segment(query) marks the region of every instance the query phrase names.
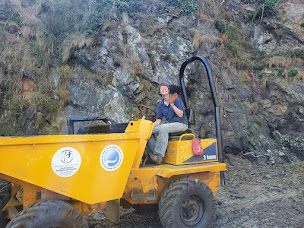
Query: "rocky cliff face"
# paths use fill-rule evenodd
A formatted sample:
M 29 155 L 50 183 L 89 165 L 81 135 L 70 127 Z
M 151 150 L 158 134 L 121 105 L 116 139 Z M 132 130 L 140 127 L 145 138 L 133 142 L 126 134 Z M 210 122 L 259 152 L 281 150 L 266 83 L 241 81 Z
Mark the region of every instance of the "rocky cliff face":
M 69 115 L 99 115 L 108 116 L 118 122 L 125 122 L 145 116 L 154 121 L 156 108 L 159 98 L 157 85 L 164 81 L 172 86 L 172 91 L 180 92 L 178 78 L 179 68 L 186 58 L 195 55 L 200 55 L 207 58 L 211 65 L 220 108 L 224 152 L 243 155 L 255 162 L 267 163 L 288 162 L 304 158 L 304 109 L 303 70 L 304 48 L 303 15 L 304 3 L 300 1 L 259 1 L 262 2 L 229 0 L 223 1 L 163 1 L 159 0 L 139 1 L 130 1 L 123 6 L 124 1 L 96 1 L 95 5 L 88 1 L 62 1 L 61 5 L 55 2 L 34 0 L 28 1 L 3 1 L 0 6 L 1 15 L 0 19 L 1 49 L 0 71 L 1 91 L 1 135 L 65 133 L 64 116 Z M 213 106 L 205 70 L 201 64 L 194 63 L 186 69 L 185 81 L 190 105 L 194 110 L 196 118 L 195 131 L 201 138 L 214 136 Z

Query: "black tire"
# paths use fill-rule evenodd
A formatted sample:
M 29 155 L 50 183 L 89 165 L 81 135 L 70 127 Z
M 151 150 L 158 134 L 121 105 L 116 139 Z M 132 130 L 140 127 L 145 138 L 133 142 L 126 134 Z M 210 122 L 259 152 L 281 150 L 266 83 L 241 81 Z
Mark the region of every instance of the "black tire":
M 212 227 L 215 220 L 215 203 L 212 191 L 210 189 L 207 185 L 200 181 L 196 179 L 190 178 L 184 178 L 176 181 L 170 184 L 166 189 L 162 195 L 159 204 L 159 214 L 160 220 L 164 228 L 173 228 L 192 227 L 203 228 Z
M 21 228 L 19 227 L 26 228 L 88 228 L 88 223 L 79 211 L 71 205 L 62 201 L 45 201 L 38 203 L 29 207 L 23 211 L 18 214 L 13 220 L 9 222 L 6 228 Z
M 11 183 L 3 180 L 1 178 L 0 180 L 0 212 L 3 209 L 10 199 L 11 197 Z

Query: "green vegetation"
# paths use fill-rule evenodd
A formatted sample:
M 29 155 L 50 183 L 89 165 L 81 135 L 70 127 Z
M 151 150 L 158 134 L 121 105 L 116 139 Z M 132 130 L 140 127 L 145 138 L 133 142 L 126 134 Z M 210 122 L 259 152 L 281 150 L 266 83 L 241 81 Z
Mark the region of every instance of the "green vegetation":
M 245 38 L 243 33 L 241 33 L 238 27 L 233 25 L 231 25 L 226 28 L 225 34 L 227 34 L 228 38 L 225 46 L 228 50 L 235 54 L 237 54 L 237 52 L 240 48 L 240 45 L 243 46 L 242 44 L 247 45 L 247 41 L 245 41 Z
M 0 13 L 2 20 L 4 19 L 10 22 L 14 22 L 15 23 L 20 27 L 22 26 L 22 22 L 21 21 L 20 16 L 19 14 L 15 12 L 7 6 L 3 5 L 0 5 Z
M 4 32 L 5 30 L 4 31 L 4 27 L 1 23 L 0 28 L 0 34 Z
M 164 54 L 166 55 L 162 55 L 160 56 L 164 59 L 162 60 L 169 61 L 171 60 L 171 55 L 169 54 Z
M 278 71 L 278 75 L 281 76 L 283 74 L 284 70 L 285 69 L 279 69 Z
M 256 121 L 250 125 L 250 130 L 253 134 L 254 133 L 258 132 L 262 125 L 262 122 L 258 121 Z
M 49 54 L 42 49 L 43 48 L 39 46 L 37 42 L 31 42 L 30 45 L 29 52 L 36 60 L 36 65 L 40 65 L 44 62 L 50 62 L 50 58 Z
M 138 14 L 140 14 L 141 7 L 144 3 L 144 0 L 97 0 L 93 3 L 83 4 L 83 1 L 79 0 L 71 1 L 73 0 L 63 0 L 61 1 L 56 1 L 42 4 L 42 8 L 40 18 L 43 22 L 45 26 L 44 35 L 47 45 L 53 47 L 55 52 L 59 53 L 59 50 L 56 50 L 56 47 L 61 44 L 70 32 L 75 31 L 83 32 L 88 36 L 98 34 L 102 29 L 105 22 L 113 20 L 113 15 L 121 16 L 124 11 L 131 17 L 136 18 Z M 178 9 L 181 13 L 188 14 L 197 11 L 198 4 L 198 0 L 186 0 L 182 1 L 178 0 L 169 0 L 165 2 L 167 10 L 169 8 Z
M 224 32 L 222 37 L 227 53 L 234 64 L 236 64 L 239 69 L 263 69 L 265 65 L 262 60 L 266 55 L 265 51 L 258 50 L 254 47 L 250 41 L 250 34 L 243 31 L 240 24 L 230 24 L 225 21 L 218 21 L 217 26 L 218 30 Z
M 125 112 L 128 116 L 132 116 L 133 112 L 133 108 L 132 105 L 128 104 L 126 107 Z
M 264 217 L 263 216 L 260 212 L 258 212 L 255 210 L 253 210 L 254 215 L 260 218 Z
M 11 122 L 10 122 L 6 119 L 2 120 L 0 120 L 0 136 L 9 136 L 16 135 L 14 129 L 11 124 Z
M 249 58 L 252 60 L 261 60 L 265 58 L 266 56 L 267 58 L 266 53 L 266 51 L 264 50 L 258 49 L 260 50 L 255 51 L 255 55 L 253 55 Z
M 102 28 L 105 22 L 111 20 L 112 15 L 114 15 L 115 9 L 115 5 L 118 13 L 120 14 L 124 12 L 127 12 L 130 17 L 134 17 L 136 13 L 139 13 L 141 5 L 142 5 L 141 1 L 133 0 L 97 0 L 92 7 L 90 11 L 89 17 L 85 23 L 85 30 L 86 35 L 94 35 L 98 33 Z
M 58 108 L 58 99 L 53 96 L 50 96 L 41 92 L 33 92 L 30 97 L 30 102 L 29 106 L 34 110 L 36 115 L 37 115 L 37 111 L 42 112 L 43 112 L 44 116 L 48 116 L 50 117 L 52 113 L 56 112 Z
M 86 33 L 87 35 L 96 34 L 102 27 L 105 21 L 105 20 L 109 19 L 111 15 L 111 11 L 113 6 L 113 1 L 111 0 L 98 0 L 93 6 L 91 10 L 90 14 L 86 22 L 86 26 L 85 24 L 86 29 Z
M 279 11 L 279 7 L 278 0 L 259 0 L 255 1 L 251 0 L 245 0 L 242 2 L 253 3 L 257 3 L 257 7 L 256 11 L 249 16 L 249 19 L 252 20 L 258 20 L 262 18 L 263 17 L 272 17 L 277 15 Z
M 49 2 L 50 5 L 45 5 L 42 7 L 42 11 L 39 16 L 43 24 L 40 28 L 40 36 L 42 37 L 45 49 L 51 55 L 53 62 L 61 63 L 62 48 L 61 44 L 65 41 L 69 34 L 78 30 L 81 30 L 82 26 L 83 13 L 76 7 L 80 7 L 78 6 L 77 1 L 73 2 L 70 0 L 64 0 L 60 1 Z
M 255 121 L 256 124 L 261 127 L 262 126 L 262 122 L 258 121 Z
M 182 13 L 188 14 L 197 11 L 198 4 L 198 0 L 167 0 L 166 3 L 168 7 L 171 7 L 180 9 Z
M 97 0 L 94 4 L 90 10 L 88 19 L 86 20 L 84 28 L 87 35 L 96 35 L 102 28 L 105 22 L 110 20 L 117 8 L 118 16 L 124 12 L 128 13 L 129 17 L 135 18 L 140 12 L 141 7 L 143 3 L 143 0 Z M 186 0 L 182 1 L 178 0 L 169 0 L 165 2 L 168 9 L 170 8 L 179 9 L 182 13 L 187 14 L 197 11 L 198 4 L 198 0 Z M 145 32 L 144 30 L 141 32 Z
M 68 85 L 69 85 L 72 80 L 73 76 L 70 67 L 66 66 L 67 67 L 63 67 L 59 68 L 58 75 L 58 88 L 60 92 L 66 90 Z
M 9 135 L 22 135 L 29 124 L 38 131 L 46 135 L 45 127 L 51 127 L 53 131 L 57 132 L 58 130 L 51 126 L 50 124 L 57 115 L 58 111 L 62 110 L 69 100 L 69 93 L 67 89 L 67 86 L 72 79 L 72 73 L 69 66 L 58 68 L 58 86 L 56 90 L 55 86 L 49 81 L 48 77 L 42 76 L 46 73 L 33 72 L 32 79 L 34 83 L 34 90 L 25 93 L 20 90 L 21 79 L 19 74 L 6 74 L 7 80 L 1 81 L 2 102 L 0 109 L 5 107 L 6 111 L 5 115 L 0 115 L 0 135 L 8 136 Z M 25 119 L 31 123 L 24 123 Z M 12 123 L 15 123 L 14 128 Z
M 107 81 L 108 83 L 112 83 L 112 82 L 114 78 L 114 72 L 109 72 L 108 74 Z
M 131 17 L 135 15 L 134 14 L 139 12 L 142 4 L 140 1 L 136 0 L 116 0 L 115 2 L 118 10 L 121 14 L 123 12 L 127 12 Z
M 252 66 L 254 70 L 259 70 L 259 71 L 263 70 L 266 66 L 266 64 L 264 63 L 260 63 L 262 64 L 255 64 Z
M 136 75 L 133 76 L 133 81 L 136 82 L 140 82 L 140 78 Z
M 288 56 L 293 57 L 300 58 L 304 59 L 304 47 L 300 47 L 302 48 L 297 48 L 292 50 L 287 53 Z
M 291 78 L 295 77 L 298 73 L 298 71 L 293 69 L 292 69 L 290 70 L 289 70 L 287 74 L 289 78 Z
M 217 30 L 218 30 L 222 33 L 225 33 L 227 30 L 228 25 L 227 21 L 223 20 L 216 20 L 215 22 L 215 26 Z
M 169 24 L 168 27 L 169 30 L 174 30 L 175 28 L 175 26 L 171 24 Z
M 18 94 L 19 95 L 16 95 L 8 102 L 6 104 L 8 108 L 12 113 L 17 114 L 17 115 L 22 114 L 23 111 L 27 104 L 26 105 L 26 101 L 22 96 Z

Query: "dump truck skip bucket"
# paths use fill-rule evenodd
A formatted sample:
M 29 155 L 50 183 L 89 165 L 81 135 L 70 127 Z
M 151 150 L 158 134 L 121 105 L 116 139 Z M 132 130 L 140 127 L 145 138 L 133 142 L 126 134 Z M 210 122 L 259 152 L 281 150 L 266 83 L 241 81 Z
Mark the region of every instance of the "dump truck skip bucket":
M 4 174 L 75 199 L 89 204 L 93 204 L 121 198 L 126 185 L 127 181 L 140 140 L 145 142 L 150 137 L 146 134 L 140 134 L 139 129 L 141 120 L 137 121 L 131 122 L 125 131 L 129 133 L 113 134 L 89 135 L 68 135 L 24 137 L 0 137 L 0 173 Z M 154 128 L 151 121 L 150 128 Z M 150 129 L 146 129 L 150 133 Z

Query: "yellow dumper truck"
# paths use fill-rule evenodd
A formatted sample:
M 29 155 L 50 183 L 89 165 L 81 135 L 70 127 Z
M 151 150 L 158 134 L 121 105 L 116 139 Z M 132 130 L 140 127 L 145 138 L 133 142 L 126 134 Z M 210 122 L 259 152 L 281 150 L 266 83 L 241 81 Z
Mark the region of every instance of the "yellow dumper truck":
M 217 191 L 221 184 L 221 171 L 226 170 L 226 165 L 221 162 L 220 141 L 220 132 L 218 118 L 218 112 L 209 64 L 203 57 L 195 56 L 184 62 L 180 71 L 180 78 L 184 101 L 190 122 L 193 117 L 192 112 L 188 107 L 183 78 L 185 67 L 190 63 L 196 60 L 203 62 L 207 70 L 210 85 L 215 104 L 217 139 L 202 139 L 201 144 L 204 150 L 204 155 L 194 156 L 192 152 L 192 139 L 196 136 L 189 132 L 183 132 L 169 140 L 167 151 L 161 165 L 143 164 L 144 151 L 153 129 L 153 122 L 144 119 L 130 122 L 126 124 L 114 124 L 103 117 L 67 117 L 69 135 L 60 135 L 21 137 L 0 137 L 0 178 L 6 182 L 0 181 L 0 208 L 1 214 L 0 227 L 15 228 L 48 228 L 52 227 L 61 228 L 86 228 L 88 224 L 83 216 L 106 208 L 107 217 L 115 222 L 119 221 L 119 206 L 130 207 L 142 207 L 158 204 L 160 220 L 164 227 L 209 227 L 214 220 L 215 203 L 212 193 Z M 74 122 L 90 120 L 102 120 L 107 123 L 100 128 L 98 133 L 92 128 L 85 128 L 74 134 Z

